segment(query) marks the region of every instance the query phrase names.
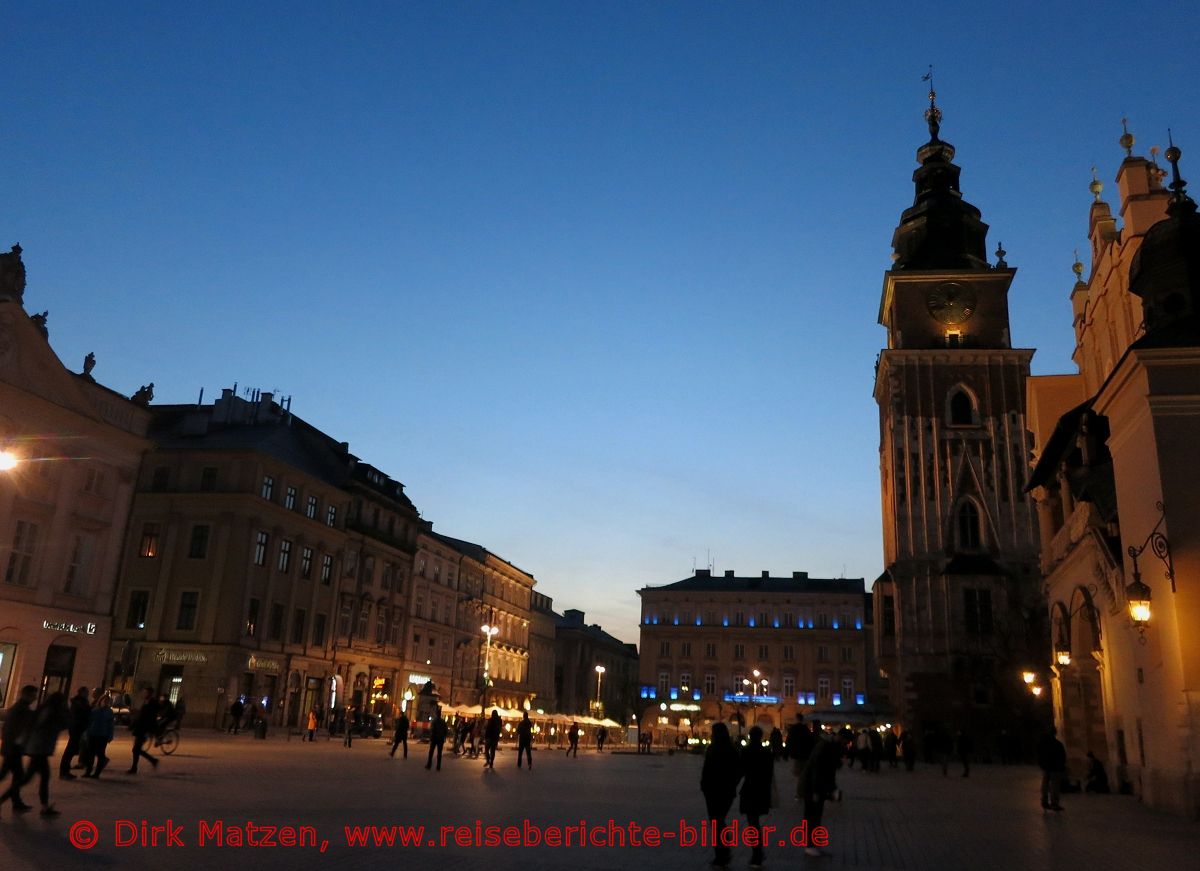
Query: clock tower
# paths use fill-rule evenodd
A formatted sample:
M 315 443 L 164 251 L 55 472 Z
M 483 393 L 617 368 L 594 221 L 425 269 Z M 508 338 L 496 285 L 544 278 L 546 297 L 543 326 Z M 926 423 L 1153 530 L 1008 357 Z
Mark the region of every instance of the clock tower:
M 880 457 L 885 570 L 873 587 L 878 662 L 887 679 L 894 716 L 916 734 L 940 728 L 949 734 L 965 728 L 980 748 L 997 738 L 1000 728 L 1016 734 L 1030 698 L 1019 678 L 1022 668 L 1042 664 L 1038 564 L 1039 544 L 1034 503 L 1025 491 L 1029 447 L 1025 410 L 1025 384 L 1033 351 L 1011 347 L 1007 295 L 1015 274 L 998 246 L 994 265 L 987 262 L 986 229 L 979 210 L 962 198 L 954 147 L 939 138 L 941 114 L 930 91 L 929 141 L 918 149 L 914 204 L 904 211 L 893 238 L 893 266 L 885 273 L 878 321 L 887 329 L 887 346 L 878 357 L 874 394 L 880 411 Z

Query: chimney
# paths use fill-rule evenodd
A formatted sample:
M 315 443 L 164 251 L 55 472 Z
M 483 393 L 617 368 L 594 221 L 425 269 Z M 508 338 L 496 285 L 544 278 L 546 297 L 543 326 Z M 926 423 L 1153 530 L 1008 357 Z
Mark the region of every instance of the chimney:
M 793 579 L 798 580 L 806 580 L 808 577 L 808 573 L 800 571 L 794 571 L 792 574 Z
M 767 570 L 763 570 L 761 573 L 761 577 L 765 579 L 770 577 L 770 572 Z
M 734 578 L 736 573 L 732 570 L 727 570 L 723 573 L 725 578 Z
M 701 578 L 707 578 L 711 577 L 711 571 L 708 569 L 698 569 L 696 572 L 696 577 Z

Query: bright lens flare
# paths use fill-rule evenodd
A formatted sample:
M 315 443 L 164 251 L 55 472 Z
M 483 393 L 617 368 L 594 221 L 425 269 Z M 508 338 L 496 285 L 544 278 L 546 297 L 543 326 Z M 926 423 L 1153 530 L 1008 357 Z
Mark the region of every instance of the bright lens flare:
M 17 456 L 11 452 L 6 450 L 0 450 L 0 471 L 9 471 L 16 467 L 18 460 Z

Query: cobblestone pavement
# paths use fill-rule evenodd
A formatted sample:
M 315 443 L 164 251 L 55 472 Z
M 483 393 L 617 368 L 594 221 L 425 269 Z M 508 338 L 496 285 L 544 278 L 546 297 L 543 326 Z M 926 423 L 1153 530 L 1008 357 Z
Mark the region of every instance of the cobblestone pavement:
M 513 749 L 502 750 L 495 771 L 485 771 L 480 761 L 446 757 L 442 772 L 424 770 L 424 748 L 415 745 L 408 761 L 388 758 L 383 740 L 357 740 L 350 750 L 336 741 L 258 740 L 198 731 L 186 732 L 180 750 L 154 770 L 145 765 L 138 777 L 127 776 L 128 740 L 115 741 L 113 762 L 102 780 L 52 781 L 52 799 L 63 814 L 51 820 L 0 809 L 0 868 L 10 871 L 49 868 L 141 867 L 180 870 L 219 867 L 241 869 L 367 868 L 415 863 L 439 869 L 626 869 L 636 862 L 660 871 L 707 868 L 709 850 L 679 845 L 679 822 L 700 823 L 699 757 L 582 752 L 576 760 L 552 750 L 537 750 L 533 771 L 516 769 Z M 827 806 L 831 856 L 808 860 L 800 849 L 773 844 L 767 850 L 767 868 L 982 869 L 1154 869 L 1195 866 L 1200 850 L 1200 825 L 1150 811 L 1129 797 L 1066 795 L 1064 814 L 1048 814 L 1039 808 L 1035 769 L 978 766 L 968 779 L 929 768 L 839 773 L 845 801 Z M 424 840 L 438 839 L 442 825 L 465 826 L 473 838 L 476 825 L 554 825 L 605 824 L 609 820 L 659 826 L 666 832 L 661 847 L 383 847 L 348 847 L 345 826 L 425 825 Z M 318 847 L 259 848 L 197 844 L 201 821 L 314 828 Z M 116 820 L 174 824 L 184 846 L 115 846 Z M 788 766 L 777 767 L 783 802 L 766 820 L 784 832 L 801 821 Z M 98 841 L 88 852 L 71 845 L 70 832 L 85 838 L 89 821 L 96 826 Z M 746 868 L 750 850 L 738 848 L 732 868 Z

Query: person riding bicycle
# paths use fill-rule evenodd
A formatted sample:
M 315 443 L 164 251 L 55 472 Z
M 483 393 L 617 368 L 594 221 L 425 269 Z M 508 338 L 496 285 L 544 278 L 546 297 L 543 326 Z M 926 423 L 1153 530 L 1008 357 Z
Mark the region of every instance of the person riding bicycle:
M 157 720 L 154 743 L 158 747 L 162 742 L 163 735 L 170 729 L 178 727 L 179 712 L 165 693 L 158 696 L 159 715 Z

